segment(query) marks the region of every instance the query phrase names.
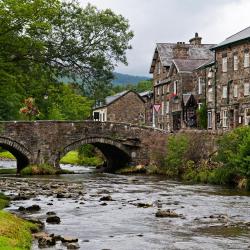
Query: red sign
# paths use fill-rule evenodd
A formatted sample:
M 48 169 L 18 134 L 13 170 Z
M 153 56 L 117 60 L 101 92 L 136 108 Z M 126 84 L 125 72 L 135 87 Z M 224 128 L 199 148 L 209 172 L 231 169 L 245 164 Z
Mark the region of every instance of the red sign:
M 161 104 L 154 104 L 154 108 L 157 113 L 158 113 L 161 107 Z

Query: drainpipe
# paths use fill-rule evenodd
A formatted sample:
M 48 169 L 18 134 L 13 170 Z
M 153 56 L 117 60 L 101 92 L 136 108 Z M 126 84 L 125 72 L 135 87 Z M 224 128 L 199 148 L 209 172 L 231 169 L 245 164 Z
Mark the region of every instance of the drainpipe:
M 217 130 L 217 72 L 218 68 L 216 55 L 216 51 L 214 51 L 215 55 L 214 54 L 215 62 L 215 67 L 214 82 L 214 104 L 215 106 L 214 105 L 215 119 L 215 130 Z

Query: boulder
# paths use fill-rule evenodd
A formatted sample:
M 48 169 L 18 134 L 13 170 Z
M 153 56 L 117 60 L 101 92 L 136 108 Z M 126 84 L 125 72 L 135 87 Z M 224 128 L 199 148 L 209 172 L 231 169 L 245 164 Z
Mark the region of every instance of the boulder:
M 182 216 L 178 214 L 174 211 L 169 209 L 167 210 L 158 210 L 155 215 L 157 217 L 168 217 L 175 218 L 180 217 Z
M 26 208 L 26 211 L 31 212 L 36 212 L 42 209 L 41 208 L 39 205 L 33 205 L 31 206 Z
M 61 236 L 61 241 L 64 243 L 74 243 L 79 241 L 77 240 L 79 239 L 68 236 L 63 236 L 62 238 Z
M 60 224 L 61 220 L 60 221 L 60 217 L 56 216 L 49 216 L 48 218 L 47 216 L 46 222 L 52 224 Z
M 109 194 L 108 196 L 104 196 L 100 198 L 100 201 L 112 201 L 112 198 Z
M 55 246 L 56 242 L 54 238 L 49 236 L 45 236 L 38 239 L 38 246 L 41 248 L 47 248 L 45 247 Z
M 78 243 L 71 243 L 67 244 L 67 249 L 79 249 L 80 247 Z

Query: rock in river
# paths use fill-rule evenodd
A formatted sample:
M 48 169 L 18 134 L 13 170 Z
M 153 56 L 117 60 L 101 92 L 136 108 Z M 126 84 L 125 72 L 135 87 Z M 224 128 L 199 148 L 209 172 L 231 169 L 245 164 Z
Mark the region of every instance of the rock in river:
M 59 224 L 61 220 L 60 221 L 60 217 L 56 216 L 49 216 L 46 220 L 47 223 L 54 224 Z
M 157 217 L 168 217 L 175 218 L 180 217 L 182 216 L 178 214 L 174 211 L 169 209 L 167 210 L 158 210 L 155 215 Z

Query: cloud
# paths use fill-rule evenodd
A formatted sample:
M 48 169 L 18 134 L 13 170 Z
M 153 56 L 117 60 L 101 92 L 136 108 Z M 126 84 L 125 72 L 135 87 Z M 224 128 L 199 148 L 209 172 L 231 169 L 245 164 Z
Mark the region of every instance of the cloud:
M 208 1 L 192 0 L 102 0 L 79 0 L 84 7 L 88 2 L 96 6 L 101 9 L 110 8 L 116 13 L 121 14 L 128 19 L 135 36 L 131 42 L 134 49 L 127 52 L 129 66 L 119 65 L 115 71 L 139 75 L 148 75 L 148 73 L 156 42 L 172 42 L 183 41 L 187 42 L 197 31 L 203 38 L 203 42 L 208 43 L 219 43 L 227 37 L 250 25 L 250 17 L 249 13 L 250 7 L 250 0 L 212 0 Z

